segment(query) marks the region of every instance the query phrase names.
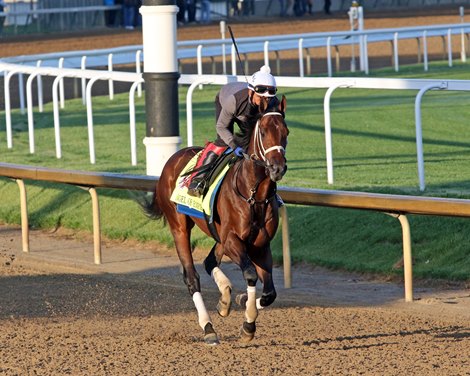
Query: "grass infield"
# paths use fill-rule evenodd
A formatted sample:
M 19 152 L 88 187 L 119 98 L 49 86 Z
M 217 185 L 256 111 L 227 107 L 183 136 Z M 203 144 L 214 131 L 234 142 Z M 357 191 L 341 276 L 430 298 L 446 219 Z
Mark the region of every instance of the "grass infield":
M 323 116 L 324 89 L 280 89 L 289 99 L 286 118 L 290 131 L 287 151 L 288 171 L 281 184 L 291 186 L 444 197 L 470 198 L 470 133 L 468 120 L 470 113 L 470 92 L 430 92 L 425 95 L 422 108 L 423 141 L 427 191 L 421 193 L 418 188 L 414 111 L 416 91 L 338 89 L 332 97 L 332 129 L 335 184 L 327 185 Z M 27 126 L 27 117 L 16 111 L 12 115 L 14 149 L 6 149 L 4 121 L 0 125 L 0 152 L 2 162 L 70 169 L 145 174 L 145 150 L 141 141 L 145 135 L 144 98 L 137 98 L 136 107 L 138 151 L 138 166 L 131 167 L 128 116 L 128 95 L 123 93 L 111 101 L 106 96 L 93 98 L 96 165 L 89 164 L 86 110 L 79 99 L 69 100 L 61 114 L 62 159 L 55 158 L 52 104 L 47 104 L 42 114 L 35 111 L 36 154 L 29 154 Z M 304 262 L 334 268 L 399 276 L 403 272 L 392 267 L 402 254 L 401 230 L 397 220 L 380 213 L 342 209 L 292 206 L 288 207 L 291 235 L 291 249 L 294 262 Z M 470 280 L 470 219 L 423 216 L 410 216 L 415 276 L 423 278 L 441 278 L 451 280 Z M 92 224 L 90 196 L 79 188 L 38 182 L 27 182 L 30 226 L 37 228 L 53 228 L 62 226 L 73 229 L 91 231 Z M 120 239 L 156 240 L 170 246 L 174 243 L 169 232 L 162 222 L 149 221 L 125 191 L 100 190 L 100 199 L 103 236 Z M 201 145 L 215 138 L 214 115 L 214 97 L 219 87 L 206 86 L 194 92 L 194 144 Z M 403 67 L 398 74 L 388 68 L 371 72 L 370 76 L 414 78 L 463 79 L 470 77 L 470 65 L 455 62 L 451 69 L 444 63 L 431 63 L 429 72 L 424 74 L 422 65 Z M 17 184 L 0 177 L 0 221 L 20 224 L 19 198 Z M 186 146 L 185 86 L 179 90 L 180 134 Z M 193 238 L 194 246 L 210 248 L 214 242 L 195 230 Z M 282 262 L 280 231 L 272 245 L 275 261 Z

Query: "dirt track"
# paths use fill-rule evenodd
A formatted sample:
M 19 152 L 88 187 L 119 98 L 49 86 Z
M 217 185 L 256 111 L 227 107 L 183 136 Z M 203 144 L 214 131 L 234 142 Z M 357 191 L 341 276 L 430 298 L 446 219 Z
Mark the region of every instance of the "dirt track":
M 174 252 L 165 250 L 152 251 L 142 245 L 108 243 L 105 248 L 105 263 L 101 268 L 91 265 L 91 242 L 37 233 L 32 238 L 32 254 L 21 254 L 20 230 L 0 227 L 0 374 L 11 375 L 255 375 L 320 375 L 347 374 L 386 375 L 470 375 L 470 295 L 468 290 L 446 290 L 423 287 L 415 288 L 416 303 L 404 304 L 401 284 L 372 281 L 353 275 L 316 269 L 297 268 L 294 272 L 294 290 L 283 290 L 281 270 L 275 274 L 279 296 L 273 307 L 260 313 L 257 334 L 252 344 L 244 345 L 239 341 L 238 331 L 243 319 L 243 312 L 236 308 L 229 318 L 222 319 L 214 312 L 219 293 L 198 265 L 202 280 L 204 296 L 221 339 L 219 347 L 208 347 L 203 344 L 193 304 L 182 282 Z M 97 48 L 141 43 L 140 33 L 133 33 L 55 40 L 55 44 L 45 41 L 19 42 L 4 46 L 3 52 L 13 55 L 79 48 L 92 45 Z M 235 28 L 237 35 L 268 33 L 268 24 L 275 31 L 295 32 L 319 30 L 345 30 L 348 26 L 343 18 L 318 17 L 304 22 L 294 20 L 285 29 L 275 23 Z M 456 10 L 452 16 L 405 16 L 366 19 L 366 28 L 459 22 Z M 198 37 L 217 37 L 218 25 L 205 27 L 187 27 L 179 30 L 179 39 L 189 39 L 197 31 Z M 232 265 L 224 265 L 239 292 L 244 288 L 239 273 Z M 204 255 L 195 255 L 199 264 Z
M 415 303 L 404 303 L 402 284 L 368 280 L 356 275 L 298 267 L 294 269 L 294 289 L 283 289 L 281 270 L 277 267 L 274 274 L 279 296 L 273 307 L 260 312 L 255 339 L 248 346 L 240 343 L 238 334 L 244 315 L 238 307 L 224 320 L 215 311 L 218 295 L 215 285 L 202 270 L 201 264 L 204 254 L 196 251 L 195 258 L 202 282 L 204 296 L 222 343 L 215 348 L 204 345 L 193 304 L 182 282 L 177 259 L 172 250 L 150 249 L 149 245 L 105 243 L 102 266 L 92 266 L 92 241 L 62 234 L 33 233 L 31 241 L 32 251 L 27 255 L 21 253 L 21 231 L 17 228 L 0 227 L 0 234 L 0 329 L 0 375 L 194 375 L 198 374 L 245 375 L 290 375 L 365 374 L 388 375 L 406 374 L 435 375 L 468 375 L 470 370 L 470 293 L 466 290 L 447 290 L 425 287 L 415 287 Z M 239 270 L 230 263 L 222 267 L 228 273 L 238 293 L 244 289 Z

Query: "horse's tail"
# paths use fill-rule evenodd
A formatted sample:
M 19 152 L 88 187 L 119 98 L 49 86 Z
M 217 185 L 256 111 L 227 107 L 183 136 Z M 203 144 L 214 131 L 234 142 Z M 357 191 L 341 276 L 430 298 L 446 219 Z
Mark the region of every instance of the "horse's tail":
M 145 215 L 149 218 L 154 220 L 159 219 L 163 217 L 163 213 L 160 208 L 156 200 L 156 192 L 151 193 L 147 192 L 148 193 L 139 192 L 138 194 L 134 193 L 132 194 L 134 199 L 140 206 Z

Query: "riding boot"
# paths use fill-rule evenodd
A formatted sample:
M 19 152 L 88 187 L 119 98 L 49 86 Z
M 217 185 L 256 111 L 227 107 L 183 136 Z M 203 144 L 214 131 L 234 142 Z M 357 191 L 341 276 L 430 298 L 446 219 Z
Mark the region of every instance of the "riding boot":
M 188 187 L 188 194 L 195 197 L 200 197 L 204 192 L 207 183 L 205 179 L 207 171 L 208 170 L 201 167 L 207 166 L 216 161 L 217 159 L 227 147 L 216 146 L 212 143 L 208 143 L 198 160 L 194 169 L 201 169 L 196 172 L 192 175 L 191 180 Z

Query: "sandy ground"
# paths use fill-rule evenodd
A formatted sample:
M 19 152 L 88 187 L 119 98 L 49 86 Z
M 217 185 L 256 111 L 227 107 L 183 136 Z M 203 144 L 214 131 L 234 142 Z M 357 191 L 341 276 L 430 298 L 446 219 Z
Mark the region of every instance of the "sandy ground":
M 198 374 L 245 375 L 301 375 L 357 374 L 384 375 L 410 374 L 431 375 L 470 375 L 470 293 L 469 289 L 416 286 L 414 303 L 404 303 L 402 284 L 375 280 L 348 273 L 331 272 L 320 268 L 295 267 L 293 271 L 293 289 L 283 289 L 282 269 L 276 268 L 274 274 L 279 297 L 271 308 L 261 311 L 257 323 L 257 335 L 249 345 L 239 341 L 239 330 L 244 318 L 242 310 L 236 306 L 228 318 L 220 318 L 215 311 L 218 295 L 216 286 L 203 271 L 201 263 L 205 255 L 198 251 L 194 255 L 201 278 L 204 297 L 221 341 L 220 345 L 211 348 L 204 344 L 194 307 L 180 275 L 178 261 L 173 251 L 147 244 L 104 242 L 102 266 L 93 265 L 92 242 L 87 236 L 73 236 L 62 231 L 58 233 L 32 232 L 30 254 L 21 253 L 21 229 L 2 226 L 0 230 L 0 358 L 0 375 L 194 375 Z M 223 270 L 227 272 L 235 286 L 235 293 L 243 291 L 245 287 L 239 270 L 231 264 L 223 264 Z
M 470 291 L 462 286 L 415 284 L 415 303 L 403 302 L 403 288 L 400 282 L 377 281 L 363 276 L 304 267 L 294 267 L 294 288 L 287 290 L 282 287 L 282 269 L 276 269 L 274 275 L 279 297 L 273 306 L 259 313 L 256 338 L 248 346 L 239 342 L 239 329 L 243 320 L 243 311 L 236 307 L 228 318 L 220 318 L 214 310 L 219 296 L 216 287 L 200 267 L 203 254 L 194 254 L 201 277 L 204 296 L 221 341 L 218 347 L 207 347 L 203 342 L 194 307 L 180 276 L 178 262 L 174 252 L 151 244 L 105 242 L 102 266 L 93 265 L 92 243 L 88 236 L 34 232 L 31 237 L 31 253 L 21 253 L 20 229 L 2 226 L 0 233 L 0 374 L 13 375 L 326 375 L 340 374 L 355 375 L 470 375 Z M 50 39 L 2 41 L 2 56 L 90 48 L 98 48 L 141 43 L 140 32 L 129 32 Z M 249 24 L 233 23 L 238 37 L 278 32 L 290 33 L 349 29 L 344 14 L 328 18 L 318 15 L 312 18 L 283 20 L 272 19 L 265 23 L 258 20 Z M 460 22 L 457 10 L 449 9 L 436 12 L 372 14 L 366 20 L 367 28 Z M 182 27 L 178 31 L 178 39 L 218 38 L 218 25 Z M 232 264 L 223 265 L 239 293 L 245 288 L 239 271 Z M 388 65 L 390 49 L 389 45 L 369 50 Z M 410 59 L 416 59 L 416 44 L 408 46 Z M 441 52 L 442 45 L 436 42 L 432 47 L 437 55 Z

